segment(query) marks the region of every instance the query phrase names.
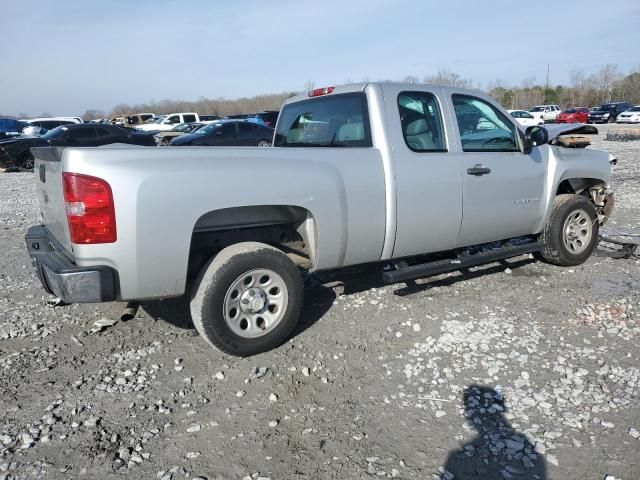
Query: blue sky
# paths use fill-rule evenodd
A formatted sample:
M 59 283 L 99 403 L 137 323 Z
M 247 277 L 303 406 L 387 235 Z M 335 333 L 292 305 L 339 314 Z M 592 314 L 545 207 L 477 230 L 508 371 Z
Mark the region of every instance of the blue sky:
M 571 69 L 580 69 L 589 74 L 610 62 L 626 73 L 640 65 L 640 4 L 639 0 L 523 1 L 492 0 L 476 1 L 343 0 L 293 1 L 237 0 L 228 2 L 209 0 L 100 0 L 22 0 L 1 2 L 0 29 L 3 40 L 0 77 L 0 112 L 7 114 L 27 113 L 82 114 L 87 108 L 108 110 L 118 103 L 135 103 L 166 99 L 228 98 L 303 89 L 308 80 L 318 86 L 362 80 L 401 79 L 411 74 L 420 78 L 446 68 L 483 85 L 497 78 L 508 84 L 519 84 L 525 78 L 534 76 L 542 83 L 549 62 L 551 84 L 566 83 Z

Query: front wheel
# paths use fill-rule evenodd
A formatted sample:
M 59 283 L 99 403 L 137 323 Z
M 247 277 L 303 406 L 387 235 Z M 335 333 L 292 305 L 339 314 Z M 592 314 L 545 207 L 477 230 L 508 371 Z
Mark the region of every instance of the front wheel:
M 562 266 L 574 266 L 584 263 L 592 253 L 597 243 L 599 230 L 599 226 L 594 205 L 590 200 L 583 196 L 575 194 L 563 194 L 555 197 L 554 205 L 549 219 L 539 238 L 543 246 L 540 255 L 546 262 Z
M 225 248 L 204 267 L 193 285 L 190 308 L 193 322 L 198 332 L 209 344 L 225 353 L 240 356 L 249 356 L 269 350 L 283 343 L 291 333 L 298 321 L 303 302 L 303 281 L 297 266 L 280 250 L 265 244 L 254 242 L 243 242 Z

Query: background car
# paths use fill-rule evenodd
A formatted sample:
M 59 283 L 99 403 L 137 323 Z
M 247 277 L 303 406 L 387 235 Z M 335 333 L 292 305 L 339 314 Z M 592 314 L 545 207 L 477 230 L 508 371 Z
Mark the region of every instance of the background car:
M 155 118 L 155 114 L 151 113 L 138 113 L 136 114 L 128 115 L 123 118 L 123 125 L 129 127 L 135 127 L 136 125 L 140 125 L 145 123 L 149 120 Z
M 255 114 L 255 117 L 260 118 L 265 126 L 272 128 L 276 128 L 275 127 L 279 113 L 278 111 L 265 111 Z
M 0 140 L 20 135 L 22 132 L 28 125 L 26 122 L 14 119 L 8 118 L 0 118 Z
M 35 118 L 37 119 L 26 120 L 27 126 L 38 127 L 45 130 L 51 130 L 55 128 L 61 126 L 66 125 L 81 124 L 68 118 Z
M 590 110 L 586 107 L 574 107 L 563 110 L 556 118 L 556 123 L 587 123 Z
M 558 105 L 541 105 L 532 107 L 529 111 L 535 118 L 540 120 L 546 123 L 554 122 L 557 116 L 560 112 L 560 109 Z
M 588 123 L 614 123 L 620 113 L 627 110 L 633 106 L 633 105 L 628 102 L 611 102 L 600 106 L 598 110 L 590 112 L 588 116 Z
M 201 122 L 210 122 L 221 119 L 220 118 L 220 117 L 215 115 L 199 115 L 200 121 Z
M 534 118 L 534 116 L 528 112 L 523 110 L 507 110 L 510 114 L 520 125 L 525 126 L 534 126 L 543 124 L 543 122 L 539 119 Z
M 205 124 L 201 123 L 183 123 L 177 125 L 172 129 L 168 131 L 164 131 L 158 132 L 154 135 L 156 142 L 160 145 L 166 145 L 170 144 L 171 140 L 185 134 L 191 133 Z
M 4 168 L 15 168 L 25 170 L 33 170 L 34 157 L 29 149 L 33 147 L 50 146 L 65 146 L 92 147 L 120 143 L 148 146 L 156 146 L 155 140 L 152 135 L 117 126 L 84 123 L 59 126 L 47 132 L 41 136 L 22 136 L 0 141 L 0 165 Z
M 640 105 L 637 105 L 619 114 L 617 119 L 617 123 L 640 123 Z
M 171 145 L 180 146 L 184 146 L 188 145 L 195 146 L 257 146 L 266 147 L 270 146 L 273 138 L 274 129 L 252 122 L 231 120 L 223 121 L 225 120 L 211 123 L 200 128 L 193 133 L 180 136 L 171 141 Z

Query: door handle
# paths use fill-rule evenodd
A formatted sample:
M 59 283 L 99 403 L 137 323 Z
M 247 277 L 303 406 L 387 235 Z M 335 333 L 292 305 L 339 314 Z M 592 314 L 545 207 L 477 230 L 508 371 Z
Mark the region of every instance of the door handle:
M 488 174 L 491 172 L 491 169 L 481 164 L 477 164 L 472 168 L 467 169 L 467 174 L 476 176 L 480 176 Z

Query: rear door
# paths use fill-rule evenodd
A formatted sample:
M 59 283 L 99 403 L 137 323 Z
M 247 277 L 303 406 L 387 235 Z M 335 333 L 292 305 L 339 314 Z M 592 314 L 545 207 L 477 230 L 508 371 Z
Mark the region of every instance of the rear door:
M 208 135 L 203 141 L 208 145 L 219 146 L 237 146 L 239 141 L 238 134 L 237 122 L 223 123 L 212 135 Z
M 245 146 L 257 146 L 257 124 L 250 122 L 242 122 L 238 124 L 239 131 L 238 134 L 238 144 Z
M 446 114 L 441 101 L 442 90 L 437 87 L 428 90 L 410 89 L 390 85 L 384 87 L 384 99 L 387 116 L 387 126 L 394 156 L 396 191 L 396 234 L 393 256 L 400 257 L 449 249 L 455 246 L 460 229 L 462 209 L 462 182 L 460 172 L 460 157 L 450 150 L 452 133 L 450 122 L 445 122 Z
M 110 144 L 114 143 L 123 142 L 123 138 L 119 136 L 114 134 L 110 129 L 102 127 L 95 127 L 97 137 L 97 141 L 96 143 L 98 146 Z
M 456 137 L 459 142 L 463 199 L 462 214 L 462 226 L 458 240 L 458 246 L 466 246 L 535 233 L 544 213 L 541 204 L 545 188 L 546 166 L 539 149 L 533 149 L 532 154 L 522 153 L 520 136 L 516 125 L 505 115 L 486 99 L 464 94 L 454 94 L 451 98 L 458 133 Z

